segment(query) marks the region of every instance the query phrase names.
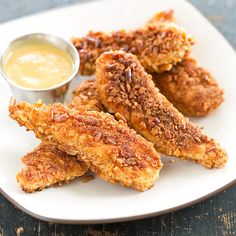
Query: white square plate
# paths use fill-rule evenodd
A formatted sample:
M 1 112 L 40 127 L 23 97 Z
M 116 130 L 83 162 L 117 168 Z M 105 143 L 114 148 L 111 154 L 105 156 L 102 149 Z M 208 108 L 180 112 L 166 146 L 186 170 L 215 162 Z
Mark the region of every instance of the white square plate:
M 159 178 L 153 188 L 143 193 L 123 188 L 118 185 L 113 186 L 97 178 L 90 182 L 85 184 L 79 179 L 61 187 L 50 188 L 43 191 L 31 194 L 27 194 L 20 190 L 15 178 L 17 172 L 21 170 L 22 166 L 20 159 L 25 153 L 33 149 L 38 143 L 33 134 L 20 127 L 8 117 L 7 107 L 11 93 L 5 81 L 0 77 L 0 191 L 21 209 L 38 218 L 51 221 L 69 223 L 90 223 L 113 222 L 135 219 L 165 213 L 194 203 L 208 197 L 235 182 L 236 176 L 236 141 L 235 137 L 236 131 L 236 56 L 234 51 L 219 33 L 197 10 L 184 0 L 139 0 L 112 0 L 85 3 L 71 6 L 27 17 L 0 25 L 1 44 L 0 49 L 13 38 L 23 34 L 34 32 L 44 32 L 54 34 L 65 38 L 69 40 L 71 36 L 81 36 L 87 33 L 90 29 L 107 31 L 140 26 L 154 14 L 158 11 L 171 8 L 175 10 L 177 21 L 195 36 L 197 42 L 193 54 L 198 59 L 199 63 L 211 71 L 225 91 L 225 101 L 219 109 L 207 117 L 193 120 L 204 127 L 208 134 L 220 141 L 221 145 L 227 150 L 230 159 L 224 169 L 216 170 L 208 170 L 190 162 L 177 160 L 173 163 L 169 163 L 169 159 L 163 158 L 164 166 Z

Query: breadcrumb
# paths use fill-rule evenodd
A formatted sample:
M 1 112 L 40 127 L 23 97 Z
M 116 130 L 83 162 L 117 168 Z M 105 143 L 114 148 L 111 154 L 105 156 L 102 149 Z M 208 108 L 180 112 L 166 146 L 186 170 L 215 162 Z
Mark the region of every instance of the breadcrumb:
M 210 138 L 202 131 L 200 127 L 192 123 L 179 112 L 173 106 L 157 89 L 152 79 L 151 75 L 147 74 L 135 55 L 121 51 L 111 51 L 103 54 L 99 57 L 96 63 L 96 84 L 99 95 L 103 104 L 110 113 L 114 113 L 118 112 L 125 117 L 130 127 L 132 127 L 140 134 L 148 140 L 153 142 L 157 151 L 166 155 L 174 156 L 179 158 L 192 160 L 199 163 L 208 168 L 219 168 L 224 166 L 227 161 L 227 154 L 214 139 Z
M 26 192 L 34 192 L 56 184 L 62 182 L 66 182 L 75 178 L 81 176 L 87 172 L 88 168 L 85 164 L 80 161 L 78 161 L 76 156 L 72 156 L 65 153 L 59 150 L 52 146 L 44 144 L 41 144 L 34 150 L 23 157 L 22 161 L 25 165 L 21 172 L 17 174 L 17 179 L 22 189 Z
M 137 56 L 141 63 L 148 72 L 161 72 L 170 70 L 172 66 L 179 62 L 189 54 L 194 43 L 193 37 L 189 35 L 181 28 L 176 24 L 172 22 L 161 22 L 158 24 L 148 24 L 141 28 L 131 31 L 122 30 L 109 33 L 97 32 L 89 32 L 85 37 L 79 38 L 72 38 L 72 42 L 77 49 L 80 56 L 80 74 L 85 75 L 90 75 L 95 73 L 95 61 L 102 53 L 111 50 L 118 50 L 118 49 L 135 54 Z
M 157 153 L 152 144 L 147 141 L 121 121 L 116 121 L 114 117 L 106 113 L 93 111 L 88 111 L 84 109 L 78 110 L 67 108 L 61 104 L 53 104 L 47 106 L 43 104 L 36 104 L 32 105 L 24 102 L 20 103 L 12 102 L 9 107 L 10 117 L 18 122 L 20 126 L 24 125 L 29 130 L 34 131 L 36 137 L 42 140 L 45 144 L 53 146 L 70 155 L 77 155 L 79 159 L 85 163 L 92 171 L 105 180 L 111 183 L 119 182 L 122 186 L 131 187 L 142 192 L 152 187 L 159 174 L 162 165 L 159 154 Z
M 190 116 L 204 116 L 208 114 L 220 106 L 220 105 L 224 100 L 223 95 L 223 91 L 218 85 L 216 81 L 210 73 L 206 70 L 198 66 L 195 60 L 191 58 L 187 58 L 175 66 L 168 72 L 157 74 L 152 74 L 154 82 L 160 90 L 161 93 L 166 96 L 169 101 L 180 111 L 184 114 Z

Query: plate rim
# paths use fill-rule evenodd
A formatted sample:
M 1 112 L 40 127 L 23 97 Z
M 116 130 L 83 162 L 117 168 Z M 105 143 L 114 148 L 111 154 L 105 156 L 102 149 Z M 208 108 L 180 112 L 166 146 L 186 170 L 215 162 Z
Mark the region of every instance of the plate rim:
M 236 178 L 228 183 L 214 191 L 211 192 L 201 197 L 180 205 L 163 210 L 149 213 L 141 214 L 133 216 L 121 217 L 112 218 L 100 219 L 89 219 L 91 220 L 86 219 L 82 220 L 68 219 L 62 219 L 54 218 L 43 216 L 33 212 L 33 211 L 27 209 L 20 204 L 11 197 L 0 187 L 0 193 L 9 201 L 16 207 L 20 210 L 21 210 L 27 214 L 35 218 L 43 221 L 46 222 L 58 223 L 63 224 L 94 224 L 115 223 L 124 222 L 138 220 L 154 217 L 159 216 L 185 208 L 194 205 L 211 197 L 227 189 L 236 184 Z
M 235 178 L 219 188 L 200 197 L 188 202 L 172 207 L 159 211 L 135 215 L 131 216 L 110 218 L 96 219 L 79 219 L 81 220 L 73 219 L 63 219 L 51 217 L 44 216 L 36 213 L 30 210 L 23 206 L 11 197 L 0 187 L 0 193 L 11 203 L 18 209 L 31 216 L 36 219 L 43 220 L 41 221 L 48 222 L 64 224 L 95 224 L 114 223 L 125 222 L 129 221 L 138 220 L 159 216 L 185 208 L 196 204 L 218 194 L 219 193 L 235 185 L 236 185 L 236 176 Z M 96 2 L 109 1 L 107 0 L 81 0 L 81 2 L 70 3 L 65 5 L 55 7 L 51 9 L 46 9 L 42 11 L 25 15 L 20 17 L 16 19 L 12 19 L 4 22 L 0 24 L 0 26 L 5 24 L 12 23 L 15 21 L 34 16 L 36 16 L 50 12 L 56 11 L 64 8 Z M 236 57 L 236 50 L 224 36 L 216 27 L 216 26 L 211 23 L 194 5 L 186 0 L 180 0 L 191 7 L 201 15 L 207 23 L 209 23 L 219 35 L 224 40 L 228 47 L 230 47 Z

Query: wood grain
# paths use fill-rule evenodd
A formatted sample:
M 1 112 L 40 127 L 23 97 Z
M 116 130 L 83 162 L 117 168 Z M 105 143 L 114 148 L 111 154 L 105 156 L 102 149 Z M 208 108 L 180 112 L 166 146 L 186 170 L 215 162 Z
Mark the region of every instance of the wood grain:
M 67 225 L 44 222 L 37 220 L 17 209 L 0 194 L 0 236 L 10 236 L 14 235 L 23 236 L 33 235 L 44 236 L 52 235 L 53 236 L 87 235 L 94 236 L 110 236 L 135 235 L 139 236 L 154 235 L 159 235 L 163 236 L 168 235 L 200 235 L 202 236 L 221 235 L 225 236 L 236 235 L 236 185 L 229 189 L 207 200 L 190 207 L 165 215 L 142 220 L 116 224 L 90 225 Z M 227 0 L 223 1 L 217 0 L 190 0 L 225 36 L 236 49 L 236 30 L 235 26 L 236 18 L 236 0 Z M 28 14 L 69 3 L 80 2 L 75 0 L 42 0 L 38 1 L 26 0 L 17 1 L 13 0 L 0 0 L 0 22 L 2 22 Z
M 73 225 L 53 224 L 37 220 L 25 214 L 16 208 L 1 196 L 0 200 L 2 207 L 0 214 L 1 223 L 0 230 L 0 236 L 16 235 L 16 229 L 22 226 L 23 230 L 22 235 L 53 235 L 57 236 L 78 235 L 103 236 L 138 235 L 138 236 L 147 235 L 219 235 L 227 236 L 230 235 L 235 235 L 236 229 L 236 186 L 235 186 L 207 200 L 190 207 L 165 215 L 142 220 L 116 224 L 90 225 Z

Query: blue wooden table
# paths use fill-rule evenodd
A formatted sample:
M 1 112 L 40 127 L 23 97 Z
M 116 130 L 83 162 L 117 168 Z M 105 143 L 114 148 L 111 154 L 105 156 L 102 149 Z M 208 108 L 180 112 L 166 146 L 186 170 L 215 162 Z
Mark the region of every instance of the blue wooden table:
M 203 236 L 220 235 L 226 236 L 231 235 L 236 235 L 236 186 L 232 186 L 231 188 L 207 200 L 190 207 L 171 213 L 161 216 L 137 221 L 122 223 L 102 225 L 62 225 L 41 221 L 33 218 L 17 209 L 2 196 L 0 194 L 0 236 L 23 235 L 51 235 L 58 236 L 81 235 L 101 236 L 136 235 L 199 235 Z M 236 47 L 236 0 L 190 0 L 224 35 L 235 49 Z M 42 0 L 38 1 L 28 0 L 0 0 L 0 22 L 2 22 L 25 15 L 30 14 L 58 6 L 66 5 L 70 3 L 81 2 L 74 0 Z

